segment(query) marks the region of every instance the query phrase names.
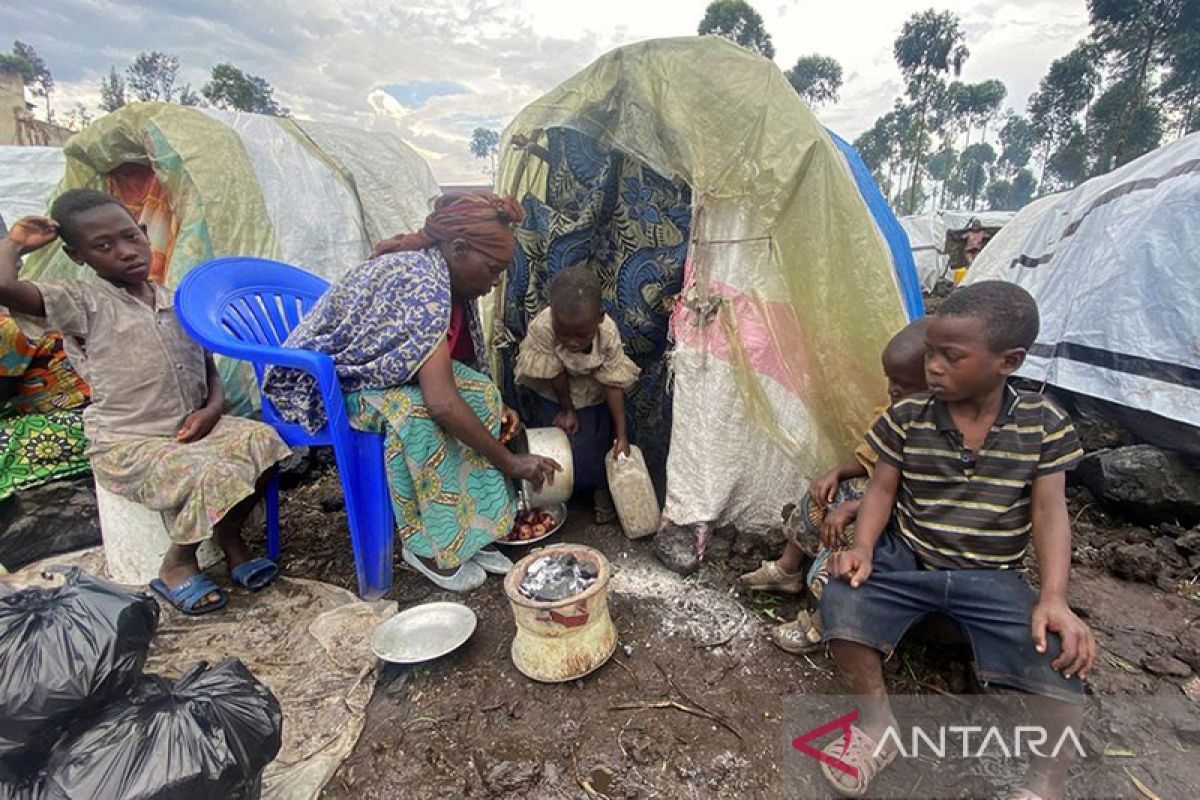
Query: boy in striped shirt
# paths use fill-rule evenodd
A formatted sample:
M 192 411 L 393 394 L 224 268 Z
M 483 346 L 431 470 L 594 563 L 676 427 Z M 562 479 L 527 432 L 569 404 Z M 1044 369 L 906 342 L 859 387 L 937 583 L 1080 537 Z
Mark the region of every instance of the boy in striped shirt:
M 925 371 L 929 391 L 900 400 L 883 415 L 867 436 L 880 459 L 859 510 L 854 548 L 839 552 L 832 571 L 839 579 L 826 586 L 820 612 L 834 657 L 860 702 L 861 724 L 853 728 L 848 749 L 837 740 L 826 751 L 857 768 L 857 777 L 822 766 L 827 778 L 844 794 L 862 794 L 875 774 L 894 758 L 895 752 L 874 752 L 885 731 L 895 724 L 886 695 L 881 664 L 913 622 L 938 611 L 955 621 L 971 642 L 980 681 L 1012 687 L 1046 698 L 1044 726 L 1054 742 L 1067 724 L 1079 729 L 1083 688 L 1080 680 L 1090 669 L 1097 651 L 1090 630 L 1068 607 L 1066 593 L 1071 547 L 1064 474 L 1083 454 L 1069 418 L 1046 397 L 1016 391 L 1007 380 L 1021 365 L 1039 330 L 1039 316 L 1034 298 L 1015 284 L 987 280 L 955 291 L 931 320 L 926 333 Z M 1066 760 L 1036 759 L 1019 798 L 1061 798 L 1065 786 Z M 1040 595 L 1023 582 L 1018 570 L 1031 539 L 1039 560 Z

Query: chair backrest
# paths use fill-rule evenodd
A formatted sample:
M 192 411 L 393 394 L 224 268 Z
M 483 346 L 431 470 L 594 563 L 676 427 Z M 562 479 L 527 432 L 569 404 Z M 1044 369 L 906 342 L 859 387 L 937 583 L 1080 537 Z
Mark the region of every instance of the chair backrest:
M 177 309 L 186 329 L 206 348 L 223 355 L 251 360 L 261 383 L 263 365 L 239 348 L 239 342 L 276 348 L 281 346 L 291 331 L 329 286 L 322 278 L 284 263 L 254 257 L 229 257 L 207 261 L 191 269 L 180 282 L 176 296 Z

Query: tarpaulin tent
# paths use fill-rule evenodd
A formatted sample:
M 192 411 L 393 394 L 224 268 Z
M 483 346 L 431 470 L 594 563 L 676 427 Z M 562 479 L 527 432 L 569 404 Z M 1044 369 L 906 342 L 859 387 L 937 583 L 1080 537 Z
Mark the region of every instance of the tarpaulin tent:
M 65 170 L 55 195 L 72 188 L 95 188 L 113 193 L 125 202 L 148 229 L 154 253 L 152 277 L 174 287 L 191 266 L 216 256 L 247 255 L 282 260 L 333 280 L 367 257 L 374 241 L 419 227 L 439 189 L 425 160 L 394 134 L 356 130 L 346 126 L 158 103 L 137 103 L 104 116 L 67 141 Z M 54 246 L 29 257 L 22 275 L 33 278 L 83 277 L 90 274 Z M 222 376 L 232 400 L 244 410 L 258 401 L 250 371 L 222 362 Z
M 855 182 L 850 163 L 773 63 L 719 37 L 655 40 L 616 49 L 525 108 L 503 133 L 498 187 L 519 197 L 527 210 L 517 261 L 491 307 L 498 368 L 509 392 L 514 349 L 532 315 L 544 307 L 548 277 L 566 266 L 587 261 L 601 275 L 607 309 L 644 374 L 631 396 L 634 438 L 666 462 L 666 514 L 677 524 L 730 523 L 749 528 L 773 524 L 783 503 L 797 499 L 812 476 L 841 459 L 859 442 L 873 408 L 886 398 L 878 354 L 907 318 L 901 283 L 916 285 L 910 261 L 894 259 L 883 227 L 895 221 L 883 205 L 881 226 Z
M 65 162 L 62 148 L 47 147 L 0 146 L 0 214 L 9 225 L 22 216 L 43 214 L 47 206 L 47 200 L 61 179 Z
M 907 235 L 921 288 L 925 291 L 931 291 L 940 279 L 951 279 L 951 270 L 948 234 L 964 232 L 972 219 L 978 218 L 984 229 L 995 232 L 1002 230 L 1013 218 L 1016 212 L 1006 211 L 986 211 L 978 212 L 937 210 L 900 218 L 899 222 Z
M 997 278 L 1013 282 L 1032 292 L 1041 312 L 1041 333 L 1019 375 L 1075 393 L 1146 412 L 1188 427 L 1194 443 L 1200 421 L 1200 224 L 1200 134 L 1192 134 L 1063 194 L 1047 197 L 1025 208 L 981 253 L 968 273 L 968 282 Z

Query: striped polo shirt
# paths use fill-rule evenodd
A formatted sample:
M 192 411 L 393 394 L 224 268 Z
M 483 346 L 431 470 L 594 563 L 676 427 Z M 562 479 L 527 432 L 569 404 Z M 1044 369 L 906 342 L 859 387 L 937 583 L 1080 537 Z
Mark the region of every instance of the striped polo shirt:
M 937 569 L 1002 569 L 1018 567 L 1028 545 L 1032 528 L 1030 502 L 1033 479 L 1070 468 L 1084 455 L 1070 418 L 1049 399 L 1034 393 L 1019 392 L 1009 384 L 996 421 L 978 452 L 967 449 L 946 405 L 928 393 L 915 394 L 893 405 L 868 432 L 868 440 L 882 459 L 903 471 L 893 522 L 894 529 L 906 540 L 925 567 Z

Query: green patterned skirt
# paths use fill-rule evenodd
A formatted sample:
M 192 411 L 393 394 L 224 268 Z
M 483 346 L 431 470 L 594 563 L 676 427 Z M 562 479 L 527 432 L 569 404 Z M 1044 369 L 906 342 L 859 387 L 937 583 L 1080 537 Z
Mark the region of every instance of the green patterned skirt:
M 515 494 L 510 480 L 476 451 L 458 441 L 428 416 L 419 387 L 414 384 L 386 390 L 362 390 L 346 395 L 351 424 L 357 429 L 385 434 L 385 461 L 394 513 L 403 546 L 421 558 L 434 559 L 440 568 L 452 569 L 472 558 L 482 548 L 510 533 L 516 512 Z M 499 436 L 503 406 L 498 388 L 484 375 L 456 362 L 452 363 L 457 390 L 493 436 Z
M 57 411 L 46 414 L 29 414 L 0 417 L 0 500 L 6 499 L 16 491 L 41 485 L 50 481 L 86 473 L 91 469 L 86 455 L 87 441 L 83 433 L 82 416 L 79 411 Z

